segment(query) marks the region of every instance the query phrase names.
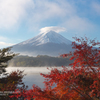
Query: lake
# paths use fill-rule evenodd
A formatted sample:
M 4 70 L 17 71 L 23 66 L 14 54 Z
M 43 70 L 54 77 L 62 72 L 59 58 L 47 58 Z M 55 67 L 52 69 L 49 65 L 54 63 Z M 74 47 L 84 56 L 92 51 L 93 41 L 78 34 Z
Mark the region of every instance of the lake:
M 45 73 L 46 74 L 50 72 L 51 67 L 11 67 L 7 67 L 6 69 L 9 74 L 11 71 L 15 71 L 18 70 L 23 71 L 24 69 L 24 74 L 26 74 L 26 76 L 24 76 L 23 81 L 25 84 L 26 85 L 28 85 L 28 89 L 31 89 L 32 85 L 35 84 L 40 87 L 43 88 L 44 87 L 43 80 L 44 82 L 44 77 L 41 76 L 40 73 Z M 61 67 L 54 67 L 52 68 L 56 68 L 60 70 L 63 68 Z M 50 69 L 48 70 L 47 68 L 48 68 Z

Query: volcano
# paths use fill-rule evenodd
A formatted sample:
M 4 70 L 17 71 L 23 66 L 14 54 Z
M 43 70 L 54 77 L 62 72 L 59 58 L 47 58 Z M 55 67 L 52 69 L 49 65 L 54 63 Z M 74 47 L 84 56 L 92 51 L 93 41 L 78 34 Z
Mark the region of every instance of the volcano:
M 13 46 L 12 47 L 12 51 L 16 53 L 20 53 L 20 55 L 25 55 L 32 56 L 43 55 L 54 56 L 58 56 L 62 54 L 67 53 L 71 51 L 72 51 L 71 41 L 65 38 L 61 35 L 53 31 L 50 31 L 46 33 L 42 33 L 38 35 L 37 36 L 30 39 L 22 42 Z

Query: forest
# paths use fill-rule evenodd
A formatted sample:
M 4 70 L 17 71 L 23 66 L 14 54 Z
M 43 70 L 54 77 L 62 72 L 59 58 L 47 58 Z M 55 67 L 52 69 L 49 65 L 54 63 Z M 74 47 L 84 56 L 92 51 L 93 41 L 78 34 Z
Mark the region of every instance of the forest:
M 41 66 L 39 67 L 44 66 L 63 66 L 61 65 L 66 66 L 68 66 L 70 62 L 71 63 L 73 62 L 69 60 L 69 57 L 64 58 L 62 57 L 53 57 L 45 55 L 38 55 L 37 57 L 23 56 L 17 56 L 13 58 L 13 59 L 8 62 L 8 65 L 10 66 L 14 66 L 18 67 L 16 66 L 20 67 L 19 66 L 24 67 L 28 67 L 35 66 L 33 67 Z

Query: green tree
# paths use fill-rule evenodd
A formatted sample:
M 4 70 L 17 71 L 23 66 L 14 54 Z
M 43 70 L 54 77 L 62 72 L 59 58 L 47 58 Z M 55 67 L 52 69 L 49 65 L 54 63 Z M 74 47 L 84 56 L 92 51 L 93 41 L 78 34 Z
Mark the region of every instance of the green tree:
M 18 54 L 15 54 L 9 50 L 11 50 L 11 48 L 2 48 L 4 49 L 0 49 L 0 74 L 4 73 L 5 72 L 7 71 L 5 69 L 7 66 L 8 61 L 12 59 L 13 57 L 17 55 Z
M 11 53 L 11 48 L 3 48 L 5 49 L 0 49 L 0 76 L 2 73 L 3 77 L 0 78 L 0 92 L 10 91 L 14 91 L 16 89 L 20 89 L 21 92 L 22 89 L 25 90 L 27 89 L 27 86 L 25 86 L 22 80 L 23 76 L 24 78 L 23 71 L 18 71 L 20 70 L 14 71 L 12 71 L 12 72 L 8 74 L 3 74 L 6 72 L 5 68 L 7 67 L 8 63 L 9 59 L 10 60 L 17 55 L 19 54 L 16 54 L 12 52 Z M 6 94 L 0 95 L 0 100 L 18 100 L 16 99 L 10 99 L 9 96 L 11 94 L 8 93 Z

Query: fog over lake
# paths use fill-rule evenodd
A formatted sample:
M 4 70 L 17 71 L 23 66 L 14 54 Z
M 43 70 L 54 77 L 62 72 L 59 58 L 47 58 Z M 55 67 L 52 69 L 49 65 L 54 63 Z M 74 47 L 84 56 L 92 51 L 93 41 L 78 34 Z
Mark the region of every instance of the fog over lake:
M 11 67 L 7 67 L 6 69 L 9 74 L 11 71 L 15 71 L 18 70 L 23 71 L 24 69 L 24 74 L 26 74 L 26 76 L 24 76 L 23 81 L 25 84 L 26 85 L 28 85 L 28 88 L 31 89 L 32 85 L 35 84 L 42 88 L 44 87 L 43 80 L 44 82 L 44 77 L 41 76 L 40 73 L 45 73 L 46 74 L 50 72 L 51 67 Z M 51 68 L 56 68 L 60 70 L 63 68 L 61 67 L 53 67 Z M 48 68 L 50 69 L 48 70 L 47 68 Z

